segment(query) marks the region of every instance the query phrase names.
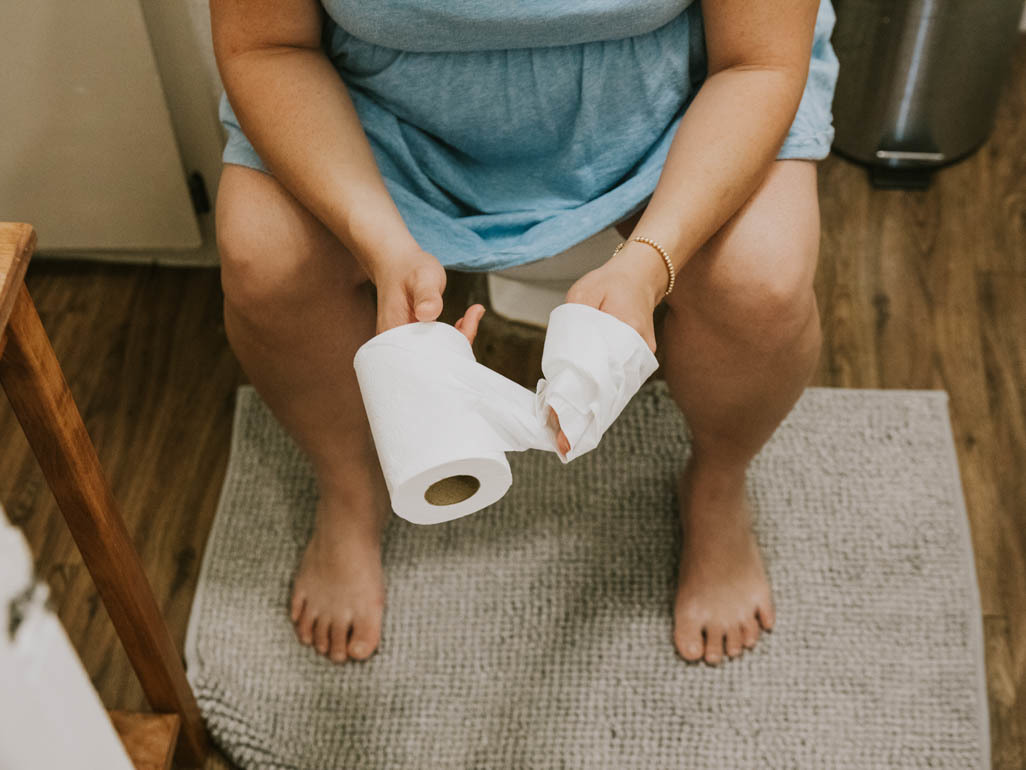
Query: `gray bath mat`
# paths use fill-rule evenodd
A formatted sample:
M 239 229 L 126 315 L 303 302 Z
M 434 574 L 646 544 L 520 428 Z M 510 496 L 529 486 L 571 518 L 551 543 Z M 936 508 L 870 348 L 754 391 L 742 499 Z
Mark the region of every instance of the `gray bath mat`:
M 368 662 L 336 666 L 296 642 L 286 612 L 292 575 L 311 527 L 316 492 L 308 465 L 250 387 L 239 390 L 230 461 L 190 620 L 186 651 L 189 675 L 213 738 L 237 764 L 254 768 L 799 768 L 989 767 L 989 749 L 979 601 L 945 392 L 809 389 L 750 468 L 750 493 L 777 604 L 777 627 L 752 651 L 717 668 L 685 663 L 671 647 L 672 608 L 679 557 L 675 477 L 689 450 L 687 428 L 661 380 L 644 386 L 594 451 L 564 466 L 555 455 L 533 451 L 509 456 L 515 484 L 496 505 L 463 519 L 424 528 L 393 517 L 385 534 L 384 555 L 388 594 L 381 647 Z

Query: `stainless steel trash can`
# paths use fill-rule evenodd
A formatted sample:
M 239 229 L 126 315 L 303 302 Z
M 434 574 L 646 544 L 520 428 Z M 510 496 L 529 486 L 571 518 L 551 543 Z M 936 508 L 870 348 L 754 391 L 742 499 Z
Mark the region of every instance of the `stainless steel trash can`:
M 835 130 L 834 149 L 842 155 L 869 165 L 873 183 L 879 186 L 925 187 L 931 170 L 971 154 L 988 136 L 1017 35 L 1024 0 L 834 0 L 838 19 L 831 40 L 841 65 L 833 107 Z

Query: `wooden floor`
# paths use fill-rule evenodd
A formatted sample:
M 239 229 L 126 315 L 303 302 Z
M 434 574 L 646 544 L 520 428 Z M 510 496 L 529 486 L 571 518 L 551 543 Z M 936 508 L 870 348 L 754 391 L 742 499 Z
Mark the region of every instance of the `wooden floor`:
M 940 173 L 928 192 L 874 191 L 861 169 L 833 156 L 821 165 L 823 240 L 817 284 L 826 344 L 813 385 L 867 388 L 947 389 L 972 531 L 984 614 L 994 767 L 1026 768 L 1026 411 L 1026 45 L 1020 44 L 993 138 L 973 157 Z M 182 644 L 201 557 L 226 465 L 234 392 L 244 378 L 226 343 L 217 271 L 35 261 L 27 281 L 125 514 L 176 641 Z M 0 500 L 31 541 L 41 574 L 51 585 L 61 617 L 107 707 L 143 708 L 142 694 L 6 401 L 0 401 Z M 540 374 L 541 334 L 487 317 L 476 346 L 480 360 L 530 386 Z M 454 320 L 460 303 L 481 298 L 481 276 L 451 275 L 445 320 Z

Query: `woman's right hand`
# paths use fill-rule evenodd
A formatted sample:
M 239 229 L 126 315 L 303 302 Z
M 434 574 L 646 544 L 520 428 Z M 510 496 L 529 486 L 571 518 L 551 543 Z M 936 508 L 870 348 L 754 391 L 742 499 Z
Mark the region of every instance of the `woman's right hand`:
M 435 321 L 443 308 L 442 296 L 446 283 L 446 276 L 444 268 L 434 255 L 419 249 L 407 256 L 383 261 L 373 272 L 373 282 L 377 289 L 378 302 L 377 315 L 377 334 L 398 326 L 418 321 Z M 465 335 L 472 344 L 485 309 L 482 304 L 473 304 L 455 324 L 455 328 Z M 550 406 L 548 420 L 549 427 L 554 431 L 560 452 L 565 456 L 571 445 L 560 427 L 558 417 Z
M 443 308 L 442 296 L 446 283 L 445 269 L 436 257 L 423 250 L 417 250 L 408 254 L 385 259 L 376 265 L 372 276 L 377 292 L 377 334 L 398 326 L 417 321 L 433 321 L 437 319 Z
M 435 321 L 443 309 L 442 295 L 446 284 L 446 273 L 440 262 L 430 253 L 418 249 L 405 256 L 383 262 L 373 270 L 373 281 L 377 290 L 377 334 L 398 326 L 419 321 Z M 454 325 L 473 344 L 479 322 L 485 311 L 483 305 L 474 303 Z

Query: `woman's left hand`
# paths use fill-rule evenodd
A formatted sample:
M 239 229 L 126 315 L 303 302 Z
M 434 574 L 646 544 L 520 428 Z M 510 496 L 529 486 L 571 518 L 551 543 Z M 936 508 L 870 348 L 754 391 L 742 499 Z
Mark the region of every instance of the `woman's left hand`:
M 641 335 L 653 353 L 656 349 L 653 315 L 660 296 L 652 288 L 652 281 L 647 272 L 623 260 L 612 258 L 600 267 L 587 273 L 571 286 L 566 297 L 567 302 L 585 304 L 608 313 L 631 326 Z
M 659 273 L 644 269 L 638 264 L 632 264 L 624 260 L 612 258 L 604 265 L 587 273 L 571 286 L 566 296 L 567 302 L 589 305 L 612 315 L 637 330 L 654 354 L 656 349 L 653 318 L 654 310 L 661 296 L 661 291 L 652 287 L 663 279 Z M 456 328 L 462 331 L 472 343 L 484 308 L 479 305 L 470 308 L 465 316 L 457 321 Z M 560 427 L 557 414 L 549 407 L 548 426 L 554 432 L 558 449 L 564 457 L 570 450 L 570 444 Z
M 567 302 L 589 305 L 610 314 L 634 328 L 646 342 L 653 353 L 656 349 L 653 315 L 661 294 L 651 288 L 654 282 L 650 273 L 622 260 L 612 258 L 602 266 L 587 273 L 571 286 L 566 296 Z M 564 457 L 570 450 L 570 445 L 559 425 L 558 417 L 550 407 L 549 426 L 557 434 L 557 444 Z

